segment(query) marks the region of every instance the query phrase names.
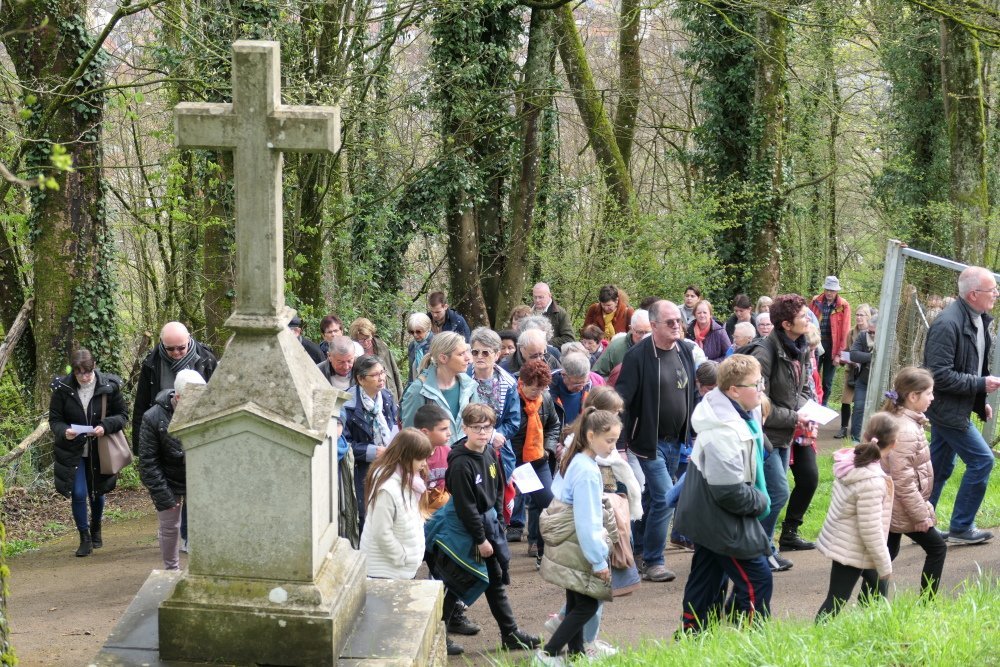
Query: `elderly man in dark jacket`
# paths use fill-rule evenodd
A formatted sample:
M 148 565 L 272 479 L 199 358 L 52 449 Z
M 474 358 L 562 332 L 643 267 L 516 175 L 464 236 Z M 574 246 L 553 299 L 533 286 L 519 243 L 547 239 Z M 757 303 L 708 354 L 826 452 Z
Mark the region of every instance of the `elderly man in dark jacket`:
M 968 267 L 960 274 L 958 282 L 959 297 L 936 318 L 928 330 L 923 364 L 933 373 L 935 400 L 927 411 L 931 426 L 931 457 L 935 479 L 929 502 L 936 506 L 944 486 L 953 472 L 956 454 L 964 461 L 966 470 L 957 494 L 946 539 L 952 543 L 977 544 L 992 539 L 992 533 L 975 527 L 974 520 L 984 497 L 995 457 L 969 416 L 974 412 L 985 421 L 992 419 L 992 409 L 986 402 L 986 395 L 1000 388 L 1000 378 L 990 376 L 989 357 L 991 344 L 989 326 L 992 319 L 987 313 L 993 308 L 998 292 L 994 275 L 983 267 Z
M 142 364 L 138 381 L 132 415 L 132 429 L 133 443 L 137 439 L 140 431 L 142 418 L 146 411 L 153 406 L 158 395 L 164 390 L 173 389 L 175 377 L 180 370 L 189 369 L 197 371 L 207 382 L 211 377 L 217 365 L 218 361 L 211 349 L 196 340 L 181 322 L 168 322 L 161 330 L 159 344 L 148 353 Z
M 543 315 L 551 322 L 554 334 L 551 343 L 559 349 L 565 343 L 575 340 L 573 329 L 568 313 L 554 301 L 549 286 L 545 283 L 538 283 L 532 288 L 533 312 Z
M 650 581 L 672 581 L 676 575 L 665 567 L 663 553 L 672 512 L 667 500 L 678 465 L 681 443 L 689 441 L 691 436 L 690 415 L 694 408 L 696 391 L 694 358 L 691 346 L 684 343 L 683 319 L 676 305 L 668 301 L 656 301 L 649 309 L 649 319 L 653 334 L 631 347 L 624 356 L 616 388 L 625 404 L 624 429 L 630 451 L 637 457 L 645 479 L 645 490 L 643 496 L 644 518 L 636 523 L 633 532 L 637 554 L 641 551 L 644 567 L 643 577 Z
M 770 313 L 774 328 L 766 338 L 752 345 L 748 352 L 759 361 L 767 395 L 771 403 L 771 412 L 764 425 L 764 432 L 773 450 L 765 461 L 765 476 L 771 504 L 771 513 L 760 521 L 768 537 L 772 537 L 778 516 L 788 500 L 789 508 L 785 521 L 788 532 L 785 543 L 802 550 L 815 548 L 813 544 L 799 538 L 797 530 L 810 503 L 817 485 L 815 454 L 810 447 L 800 447 L 796 452 L 797 459 L 792 471 L 795 475 L 797 493 L 794 504 L 790 501 L 787 477 L 792 440 L 797 424 L 804 422 L 797 413 L 810 398 L 808 380 L 808 347 L 804 335 L 809 325 L 809 310 L 803 297 L 795 294 L 778 295 L 771 306 Z M 775 551 L 769 560 L 773 571 L 788 570 L 793 564 Z
M 188 386 L 205 384 L 205 380 L 194 370 L 182 370 L 177 375 L 174 389 L 166 389 L 158 394 L 154 405 L 142 417 L 137 447 L 140 478 L 149 492 L 157 511 L 159 522 L 159 541 L 165 570 L 179 570 L 180 530 L 181 514 L 186 488 L 185 452 L 180 441 L 167 432 L 176 406 Z

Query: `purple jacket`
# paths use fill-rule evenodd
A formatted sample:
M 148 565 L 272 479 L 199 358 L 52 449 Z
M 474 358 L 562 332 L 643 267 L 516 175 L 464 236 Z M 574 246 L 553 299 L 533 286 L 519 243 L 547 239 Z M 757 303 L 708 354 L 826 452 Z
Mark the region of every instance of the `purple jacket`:
M 707 358 L 720 363 L 725 357 L 727 351 L 731 345 L 731 341 L 724 327 L 712 318 L 710 330 L 703 343 L 703 350 Z M 694 328 L 696 321 L 692 321 L 687 330 L 687 338 L 691 340 L 695 340 Z

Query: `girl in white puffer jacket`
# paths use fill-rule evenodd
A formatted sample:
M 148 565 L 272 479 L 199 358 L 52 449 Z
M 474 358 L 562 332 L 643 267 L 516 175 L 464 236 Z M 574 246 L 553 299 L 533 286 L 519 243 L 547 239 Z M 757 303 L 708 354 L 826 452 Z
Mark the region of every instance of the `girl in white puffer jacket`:
M 863 580 L 859 600 L 863 600 L 886 595 L 892 564 L 886 541 L 891 519 L 893 499 L 893 482 L 881 468 L 880 459 L 896 442 L 899 426 L 897 420 L 889 413 L 879 412 L 870 418 L 863 441 L 853 448 L 841 449 L 834 454 L 834 480 L 830 506 L 816 545 L 817 550 L 833 560 L 828 594 L 817 614 L 816 621 L 837 614 L 850 597 L 859 578 Z

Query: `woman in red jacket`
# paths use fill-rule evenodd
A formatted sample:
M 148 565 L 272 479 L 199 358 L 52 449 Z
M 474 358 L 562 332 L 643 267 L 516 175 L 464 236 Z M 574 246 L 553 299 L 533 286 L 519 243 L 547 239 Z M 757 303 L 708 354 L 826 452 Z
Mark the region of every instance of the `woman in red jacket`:
M 633 310 L 628 304 L 628 296 L 614 285 L 604 285 L 599 292 L 599 300 L 588 308 L 585 318 L 583 328 L 589 325 L 595 325 L 605 332 L 605 336 L 608 341 L 617 333 L 627 333 Z

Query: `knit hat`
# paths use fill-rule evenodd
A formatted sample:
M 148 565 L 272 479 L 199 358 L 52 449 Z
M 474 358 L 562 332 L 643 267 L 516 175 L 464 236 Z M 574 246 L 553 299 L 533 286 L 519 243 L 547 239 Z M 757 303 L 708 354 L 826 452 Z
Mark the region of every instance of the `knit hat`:
M 298 315 L 294 315 L 288 324 L 289 328 L 295 327 L 302 328 L 302 320 Z
M 838 292 L 841 291 L 841 286 L 839 280 L 836 276 L 827 276 L 823 285 L 823 290 L 830 290 Z
M 205 385 L 206 381 L 200 373 L 191 369 L 183 369 L 176 374 L 174 385 L 174 389 L 176 393 L 183 393 L 185 389 L 188 385 Z

